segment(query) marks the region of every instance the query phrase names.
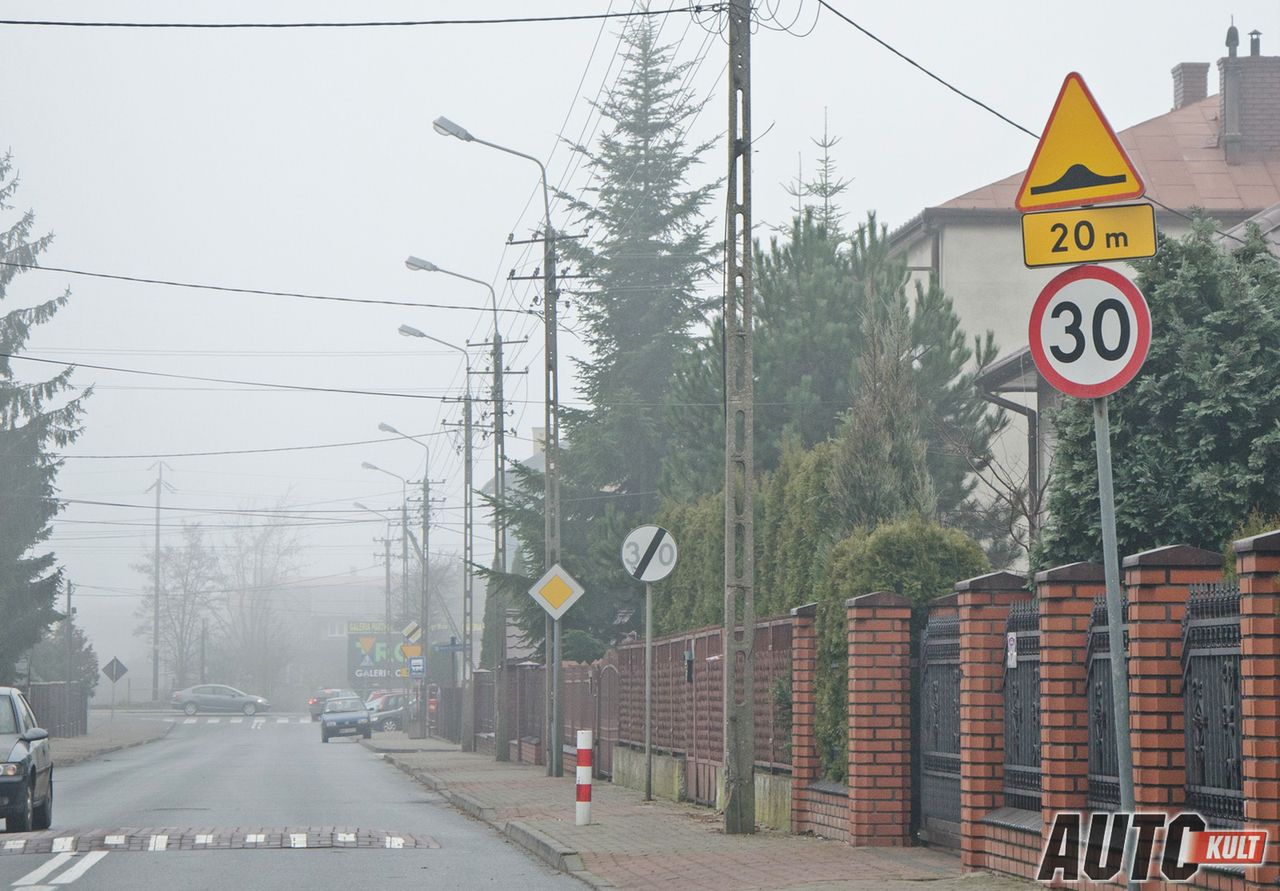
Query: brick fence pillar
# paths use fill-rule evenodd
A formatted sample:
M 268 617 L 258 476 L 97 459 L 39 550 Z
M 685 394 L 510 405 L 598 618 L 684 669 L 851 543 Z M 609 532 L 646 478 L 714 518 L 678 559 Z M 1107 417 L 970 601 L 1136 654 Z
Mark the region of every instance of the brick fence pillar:
M 1083 812 L 1087 807 L 1089 722 L 1086 654 L 1090 616 L 1094 598 L 1105 593 L 1104 569 L 1101 565 L 1079 562 L 1039 572 L 1035 578 L 1040 606 L 1041 722 L 1041 766 L 1042 814 L 1045 826 L 1051 825 L 1055 813 L 1066 810 Z
M 1006 572 L 996 572 L 957 583 L 961 675 L 960 698 L 961 855 L 964 866 L 981 869 L 985 862 L 983 815 L 1003 805 L 1004 714 L 1002 684 L 1005 654 L 1005 628 L 1010 605 L 1030 598 L 1024 576 Z
M 1270 841 L 1264 866 L 1246 870 L 1246 886 L 1249 890 L 1280 887 L 1280 530 L 1234 542 L 1240 587 L 1241 643 L 1241 716 L 1243 759 L 1244 827 L 1269 830 Z
M 816 604 L 808 604 L 792 610 L 791 687 L 792 728 L 791 732 L 792 800 L 792 832 L 797 833 L 806 831 L 808 819 L 807 801 L 804 795 L 805 787 L 818 778 L 819 764 L 815 735 L 816 697 Z
M 906 846 L 910 844 L 911 802 L 910 635 L 911 606 L 906 599 L 892 592 L 878 592 L 847 599 L 848 636 L 849 842 L 855 845 Z
M 1175 812 L 1184 805 L 1186 780 L 1181 655 L 1181 622 L 1186 609 L 1190 584 L 1221 581 L 1222 554 L 1185 545 L 1174 545 L 1141 552 L 1123 559 L 1124 583 L 1127 589 L 1128 609 L 1131 736 L 1136 809 Z

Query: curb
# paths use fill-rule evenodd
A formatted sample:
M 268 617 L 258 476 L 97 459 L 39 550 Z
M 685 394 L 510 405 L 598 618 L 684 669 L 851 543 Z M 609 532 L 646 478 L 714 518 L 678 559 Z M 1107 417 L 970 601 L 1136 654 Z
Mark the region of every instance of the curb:
M 55 767 L 66 767 L 92 760 L 102 756 L 152 743 L 166 738 L 173 729 L 174 724 L 166 724 L 164 731 L 155 736 L 133 742 L 110 746 L 90 752 L 61 758 L 55 756 L 53 763 Z
M 581 856 L 577 850 L 518 820 L 497 821 L 495 808 L 471 796 L 450 790 L 442 779 L 425 771 L 417 770 L 392 754 L 371 746 L 366 747 L 430 790 L 439 792 L 449 804 L 459 811 L 485 823 L 508 840 L 541 860 L 553 868 L 579 880 L 593 888 L 616 888 L 611 882 L 595 875 L 586 869 Z

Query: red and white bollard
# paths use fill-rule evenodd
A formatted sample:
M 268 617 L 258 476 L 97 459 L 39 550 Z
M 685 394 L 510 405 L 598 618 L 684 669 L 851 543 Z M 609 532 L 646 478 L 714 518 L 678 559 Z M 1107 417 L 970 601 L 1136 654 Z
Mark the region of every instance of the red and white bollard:
M 576 792 L 576 825 L 580 826 L 589 825 L 590 819 L 592 780 L 592 764 L 593 732 L 589 730 L 578 730 L 577 735 Z

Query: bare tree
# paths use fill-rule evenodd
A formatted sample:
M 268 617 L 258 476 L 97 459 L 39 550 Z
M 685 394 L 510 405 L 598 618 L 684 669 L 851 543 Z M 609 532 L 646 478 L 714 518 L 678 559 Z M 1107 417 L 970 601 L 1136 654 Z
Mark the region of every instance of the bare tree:
M 262 525 L 256 518 L 233 529 L 221 565 L 222 591 L 215 612 L 218 627 L 221 662 L 231 670 L 231 680 L 252 688 L 254 692 L 269 695 L 292 657 L 295 643 L 283 610 L 284 586 L 295 571 L 299 548 L 296 534 L 283 521 L 269 521 Z
M 205 543 L 203 530 L 199 524 L 183 524 L 181 545 L 162 548 L 160 554 L 159 626 L 161 659 L 173 678 L 174 687 L 181 689 L 195 682 L 198 664 L 200 638 L 203 622 L 210 617 L 219 580 L 219 567 L 214 553 Z M 153 632 L 153 601 L 147 597 L 135 611 L 140 624 L 134 634 L 150 643 Z M 153 571 L 153 564 L 148 562 L 132 567 L 150 578 Z

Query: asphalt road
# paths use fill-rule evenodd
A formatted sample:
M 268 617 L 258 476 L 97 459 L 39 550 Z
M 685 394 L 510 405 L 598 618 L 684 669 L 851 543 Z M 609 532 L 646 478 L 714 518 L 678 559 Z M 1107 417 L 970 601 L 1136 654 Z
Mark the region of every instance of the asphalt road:
M 118 891 L 141 889 L 226 889 L 435 888 L 580 888 L 578 881 L 554 871 L 497 836 L 487 826 L 455 812 L 439 798 L 349 738 L 321 745 L 318 728 L 304 716 L 290 716 L 286 724 L 274 715 L 254 719 L 178 722 L 166 739 L 56 770 L 53 833 L 0 834 L 0 889 L 84 889 Z

